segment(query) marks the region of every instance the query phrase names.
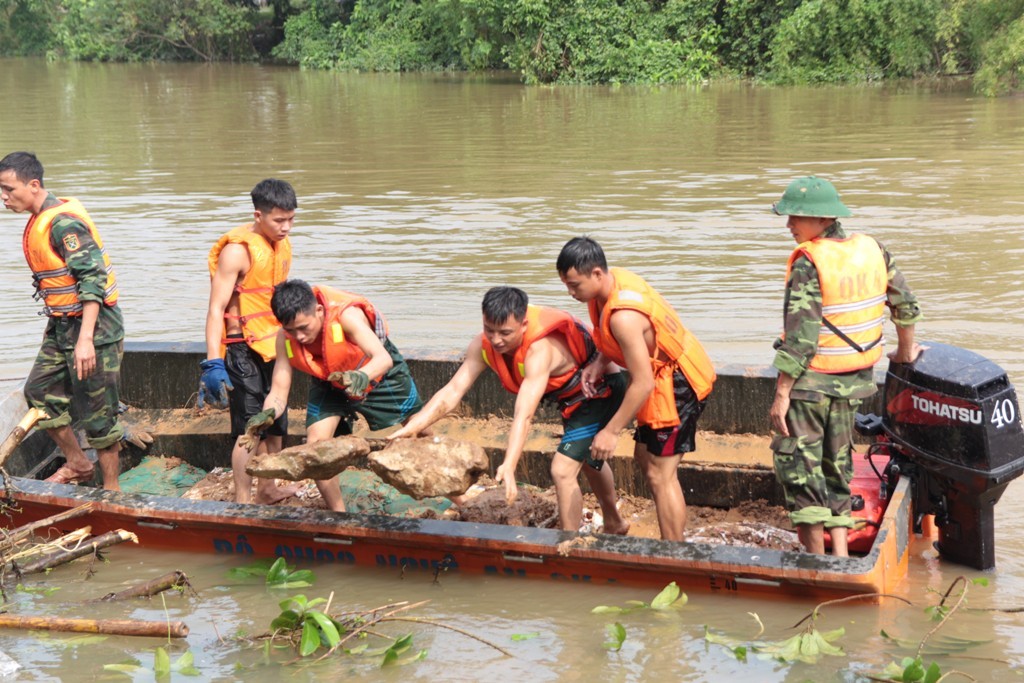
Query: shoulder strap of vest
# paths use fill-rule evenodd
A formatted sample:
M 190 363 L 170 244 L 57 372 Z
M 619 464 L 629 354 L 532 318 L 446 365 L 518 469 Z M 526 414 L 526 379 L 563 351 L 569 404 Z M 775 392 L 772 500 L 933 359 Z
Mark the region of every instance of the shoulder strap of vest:
M 574 324 L 584 337 L 586 356 L 585 360 L 578 364 L 575 372 L 562 386 L 545 394 L 541 399 L 552 401 L 564 400 L 577 394 L 581 384 L 583 369 L 596 359 L 598 351 L 589 330 L 579 320 L 573 320 Z M 604 397 L 605 386 L 602 378 L 596 388 L 600 397 Z
M 826 327 L 833 333 L 857 351 L 863 353 L 870 350 L 883 341 L 884 336 L 879 337 L 866 346 L 863 347 L 855 342 L 847 335 L 843 332 L 824 316 L 822 316 L 822 324 Z M 788 292 L 787 297 L 788 300 Z

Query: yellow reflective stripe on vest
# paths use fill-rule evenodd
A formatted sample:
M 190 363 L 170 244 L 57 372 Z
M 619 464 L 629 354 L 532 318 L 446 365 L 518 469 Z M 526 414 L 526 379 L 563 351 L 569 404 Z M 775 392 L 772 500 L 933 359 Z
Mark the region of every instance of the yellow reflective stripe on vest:
M 822 311 L 823 315 L 832 315 L 840 313 L 851 312 L 866 309 L 880 304 L 884 304 L 886 300 L 886 295 L 882 294 L 865 300 L 841 304 L 834 304 L 822 307 Z
M 332 341 L 335 343 L 343 343 L 345 339 L 344 333 L 341 324 L 338 322 L 332 322 L 331 325 L 331 329 Z
M 294 358 L 294 354 L 291 342 L 291 340 L 286 338 L 285 341 L 286 352 L 287 358 L 291 359 Z

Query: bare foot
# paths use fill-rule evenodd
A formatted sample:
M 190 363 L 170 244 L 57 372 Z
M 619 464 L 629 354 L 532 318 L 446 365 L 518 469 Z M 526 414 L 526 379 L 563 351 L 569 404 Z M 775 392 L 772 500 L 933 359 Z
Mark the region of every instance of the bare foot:
M 278 486 L 274 480 L 264 485 L 259 485 L 253 498 L 254 502 L 258 504 L 271 505 L 279 503 L 293 496 L 299 491 L 300 487 L 298 484 L 291 484 L 284 486 Z
M 602 530 L 603 533 L 617 535 L 622 535 L 624 536 L 628 534 L 631 525 L 625 520 L 621 520 L 621 524 L 617 525 L 612 525 L 606 522 Z

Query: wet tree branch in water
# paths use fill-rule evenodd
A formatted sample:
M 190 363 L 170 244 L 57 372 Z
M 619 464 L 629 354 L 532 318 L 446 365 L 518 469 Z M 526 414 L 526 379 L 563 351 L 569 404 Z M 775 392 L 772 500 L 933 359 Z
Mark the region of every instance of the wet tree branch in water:
M 184 592 L 188 589 L 193 595 L 197 595 L 186 574 L 180 570 L 176 570 L 119 592 L 113 592 L 89 602 L 111 601 L 128 599 L 138 597 L 151 597 L 164 591 L 174 589 Z

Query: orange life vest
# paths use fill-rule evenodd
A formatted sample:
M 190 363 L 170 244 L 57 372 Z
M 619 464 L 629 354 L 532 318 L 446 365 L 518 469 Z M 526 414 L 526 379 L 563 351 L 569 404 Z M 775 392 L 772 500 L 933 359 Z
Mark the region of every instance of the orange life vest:
M 654 330 L 656 348 L 651 361 L 655 379 L 655 389 L 637 414 L 637 423 L 656 429 L 675 426 L 680 423 L 675 401 L 672 374 L 677 368 L 682 372 L 700 401 L 710 394 L 716 375 L 711 361 L 701 344 L 683 325 L 680 319 L 668 302 L 641 277 L 621 268 L 610 268 L 610 274 L 614 281 L 614 286 L 602 310 L 597 310 L 597 300 L 589 301 L 588 307 L 595 330 L 593 338 L 598 348 L 609 360 L 626 367 L 624 355 L 610 328 L 610 318 L 616 310 L 637 310 L 650 320 Z
M 333 373 L 359 369 L 369 361 L 370 357 L 356 344 L 345 337 L 341 321 L 342 313 L 351 306 L 359 307 L 366 316 L 371 327 L 383 343 L 388 334 L 386 321 L 368 300 L 361 296 L 323 286 L 313 286 L 313 291 L 318 303 L 324 307 L 324 321 L 320 335 L 321 345 L 316 355 L 311 351 L 310 346 L 302 344 L 286 332 L 285 346 L 288 359 L 292 367 L 324 381 Z M 344 391 L 344 386 L 338 383 L 331 384 Z M 370 379 L 374 382 L 379 381 L 380 377 Z
M 561 375 L 549 377 L 545 392 L 544 399 L 558 402 L 563 417 L 568 418 L 582 403 L 583 397 L 580 379 L 581 369 L 592 360 L 596 353 L 596 348 L 588 329 L 571 314 L 555 309 L 530 305 L 527 309 L 526 320 L 527 326 L 521 343 L 513 355 L 511 363 L 495 350 L 485 335 L 481 335 L 483 361 L 496 372 L 504 388 L 513 393 L 518 393 L 525 378 L 525 359 L 530 346 L 533 342 L 554 333 L 561 333 L 575 362 L 574 367 Z M 602 395 L 610 395 L 609 390 Z
M 53 249 L 50 241 L 53 221 L 58 215 L 71 215 L 87 226 L 94 241 L 103 254 L 103 262 L 107 275 L 103 305 L 112 306 L 118 302 L 118 291 L 116 277 L 98 231 L 82 204 L 76 199 L 68 198 L 30 218 L 23 234 L 23 252 L 33 275 L 33 280 L 37 291 L 34 298 L 44 300 L 43 315 L 58 317 L 82 315 L 83 305 L 78 296 L 78 281 L 71 273 L 64 258 Z M 69 249 L 78 249 L 77 245 L 67 243 L 78 241 L 75 235 L 69 235 L 64 239 Z
M 281 327 L 272 312 L 270 303 L 274 288 L 288 277 L 291 261 L 291 246 L 288 237 L 274 245 L 254 230 L 251 223 L 236 228 L 221 236 L 209 252 L 208 261 L 211 279 L 216 272 L 221 251 L 228 244 L 242 244 L 247 248 L 250 260 L 250 267 L 243 280 L 236 285 L 234 290 L 238 295 L 239 313 L 237 317 L 243 331 L 243 340 L 223 339 L 221 344 L 245 342 L 266 361 L 274 360 L 276 353 L 276 336 Z M 233 318 L 237 316 L 225 314 L 225 318 Z
M 854 234 L 844 240 L 821 238 L 800 244 L 791 254 L 787 267 L 787 284 L 794 261 L 803 254 L 813 263 L 818 273 L 822 295 L 822 324 L 819 334 L 817 352 L 808 365 L 809 369 L 826 374 L 845 373 L 871 367 L 879 360 L 883 352 L 883 328 L 888 280 L 886 263 L 881 249 L 874 239 L 862 234 Z

